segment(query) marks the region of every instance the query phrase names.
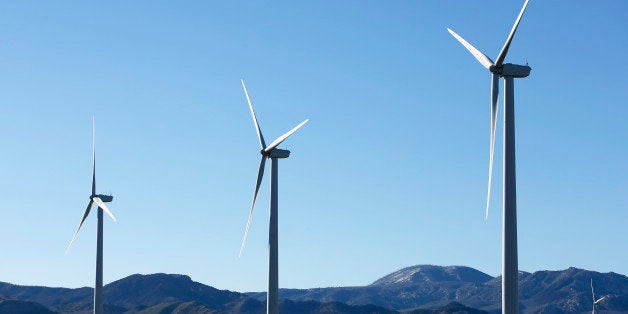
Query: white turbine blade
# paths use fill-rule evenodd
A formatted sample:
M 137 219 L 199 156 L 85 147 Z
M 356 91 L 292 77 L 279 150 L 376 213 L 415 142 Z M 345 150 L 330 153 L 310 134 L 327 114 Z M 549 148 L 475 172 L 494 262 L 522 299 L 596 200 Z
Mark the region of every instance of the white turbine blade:
M 496 130 L 496 123 L 498 111 L 498 99 L 499 79 L 499 75 L 492 73 L 491 98 L 491 124 L 489 164 L 488 188 L 486 206 L 486 214 L 485 218 L 487 221 L 489 211 L 492 177 L 494 154 L 494 149 Z
M 590 282 L 591 284 L 592 298 L 595 305 L 596 298 L 595 300 L 595 297 L 593 285 L 593 282 L 592 277 Z
M 452 30 L 448 28 L 447 29 L 450 34 L 456 38 L 469 52 L 471 52 L 474 57 L 487 69 L 488 69 L 493 65 L 493 61 L 487 56 L 473 46 Z
M 259 167 L 256 185 L 253 199 L 247 222 L 243 239 L 238 257 L 240 257 L 243 251 L 244 247 L 247 237 L 251 222 L 257 195 L 261 184 L 264 172 L 266 157 L 262 155 Z
M 110 211 L 102 200 L 98 197 L 94 197 L 93 200 L 98 206 L 102 209 L 111 217 L 114 222 L 116 222 L 116 219 Z
M 306 123 L 310 120 L 306 119 L 298 125 L 278 138 L 274 141 L 267 147 L 266 146 L 265 152 L 269 152 L 280 144 L 300 128 Z
M 596 305 L 600 302 L 606 298 L 606 296 L 603 297 L 594 302 L 594 305 Z
M 507 54 L 509 47 L 514 36 L 521 19 L 528 4 L 529 0 L 526 0 L 512 28 L 508 38 L 503 47 L 496 60 L 495 65 L 498 67 L 502 66 L 503 63 Z
M 65 251 L 64 255 L 67 255 L 68 252 L 73 243 L 77 237 L 78 234 L 80 229 L 81 229 L 82 225 L 88 216 L 90 212 L 91 207 L 94 201 L 90 200 L 85 211 L 82 219 L 77 229 L 74 234 L 72 239 Z
M 260 128 L 257 119 L 247 90 L 243 80 L 241 78 L 241 81 L 247 100 L 253 119 L 256 129 L 259 141 L 262 149 L 266 149 L 266 145 Z

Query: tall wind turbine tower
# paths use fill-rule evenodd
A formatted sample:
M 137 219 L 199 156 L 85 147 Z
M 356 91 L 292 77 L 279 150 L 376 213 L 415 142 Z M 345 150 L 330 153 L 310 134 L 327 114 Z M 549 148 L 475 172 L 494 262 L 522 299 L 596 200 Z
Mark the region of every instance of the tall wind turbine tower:
M 515 153 L 514 89 L 514 78 L 524 78 L 528 76 L 531 70 L 530 66 L 504 63 L 505 58 L 520 21 L 530 0 L 526 0 L 516 20 L 506 41 L 495 62 L 473 46 L 452 30 L 448 28 L 449 32 L 492 74 L 491 91 L 491 120 L 490 141 L 489 174 L 486 213 L 487 218 L 489 207 L 496 122 L 498 108 L 497 103 L 498 98 L 499 78 L 504 78 L 504 131 L 503 210 L 502 295 L 502 313 L 509 314 L 518 313 L 518 267 L 517 244 Z
M 263 177 L 266 159 L 271 158 L 271 181 L 269 231 L 269 261 L 268 280 L 267 303 L 267 314 L 278 314 L 278 209 L 278 159 L 288 158 L 291 152 L 276 147 L 310 120 L 308 118 L 267 146 L 258 123 L 253 107 L 243 80 L 241 81 L 257 133 L 261 148 L 261 159 L 258 172 L 254 195 L 245 230 L 244 236 L 240 250 L 239 257 L 243 250 L 250 226 L 256 199 Z
M 95 120 L 93 117 L 93 161 L 92 184 L 90 199 L 81 221 L 72 239 L 65 252 L 67 254 L 78 234 L 81 227 L 85 221 L 89 214 L 93 203 L 97 203 L 98 209 L 97 246 L 96 269 L 96 279 L 94 291 L 94 302 L 93 313 L 98 314 L 103 314 L 103 298 L 102 294 L 103 286 L 103 211 L 107 213 L 115 223 L 116 219 L 104 203 L 113 201 L 113 196 L 110 195 L 96 194 L 96 184 L 95 167 L 96 163 L 95 144 Z

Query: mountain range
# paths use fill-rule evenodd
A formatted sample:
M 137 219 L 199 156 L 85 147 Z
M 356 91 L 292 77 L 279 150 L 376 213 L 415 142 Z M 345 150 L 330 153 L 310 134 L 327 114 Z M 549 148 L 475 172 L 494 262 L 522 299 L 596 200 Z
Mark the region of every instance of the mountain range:
M 402 269 L 385 276 L 366 286 L 301 289 L 280 289 L 280 311 L 284 313 L 494 313 L 500 313 L 501 291 L 501 278 L 491 276 L 469 267 L 451 266 L 418 265 Z M 141 275 L 137 274 L 112 282 L 104 287 L 105 312 L 110 313 L 265 313 L 265 292 L 242 293 L 219 289 L 193 281 L 190 277 L 184 275 L 164 274 Z M 597 297 L 607 296 L 599 305 L 598 310 L 604 313 L 628 313 L 628 277 L 615 273 L 602 273 L 573 268 L 560 271 L 519 272 L 520 313 L 589 313 L 592 306 L 590 280 L 594 281 Z M 0 313 L 91 313 L 93 298 L 93 288 L 80 288 L 76 289 L 23 286 L 0 282 Z
M 280 298 L 286 298 L 297 301 L 314 300 L 325 302 L 333 300 L 351 305 L 372 304 L 401 311 L 419 308 L 437 308 L 453 301 L 493 313 L 499 313 L 501 304 L 501 277 L 493 277 L 470 267 L 458 266 L 447 266 L 419 265 L 402 269 L 385 276 L 366 286 L 305 289 L 280 289 Z M 521 313 L 583 313 L 592 311 L 592 301 L 590 279 L 594 280 L 597 297 L 606 296 L 597 309 L 606 312 L 628 313 L 628 277 L 614 273 L 601 273 L 573 268 L 560 271 L 539 271 L 532 273 L 519 271 L 519 297 Z M 264 299 L 264 293 L 246 293 L 253 298 Z

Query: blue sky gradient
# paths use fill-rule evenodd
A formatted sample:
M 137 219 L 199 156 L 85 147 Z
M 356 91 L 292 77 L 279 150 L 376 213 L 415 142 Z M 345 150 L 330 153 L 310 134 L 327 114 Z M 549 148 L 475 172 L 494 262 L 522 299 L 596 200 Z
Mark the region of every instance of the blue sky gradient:
M 445 29 L 450 27 L 490 57 L 496 58 L 524 1 L 431 1 L 228 2 L 114 1 L 99 3 L 71 1 L 13 1 L 0 3 L 0 236 L 0 281 L 23 284 L 73 287 L 94 286 L 96 215 L 91 215 L 67 257 L 63 254 L 89 199 L 91 174 L 91 116 L 97 116 L 98 192 L 115 195 L 110 207 L 119 222 L 105 221 L 105 283 L 136 273 L 181 273 L 218 288 L 240 291 L 265 291 L 267 259 L 268 179 L 263 183 L 244 254 L 238 258 L 259 160 L 259 146 L 239 80 L 245 79 L 265 138 L 270 142 L 307 117 L 311 121 L 280 146 L 293 152 L 289 159 L 280 161 L 279 185 L 280 287 L 297 288 L 367 284 L 392 271 L 415 264 L 468 265 L 494 276 L 501 272 L 502 99 L 498 124 L 492 204 L 488 221 L 484 220 L 489 144 L 490 75 Z M 531 76 L 515 82 L 519 242 L 519 267 L 527 271 L 575 267 L 628 274 L 628 187 L 627 67 L 626 1 L 545 1 L 531 0 L 505 62 L 531 64 Z

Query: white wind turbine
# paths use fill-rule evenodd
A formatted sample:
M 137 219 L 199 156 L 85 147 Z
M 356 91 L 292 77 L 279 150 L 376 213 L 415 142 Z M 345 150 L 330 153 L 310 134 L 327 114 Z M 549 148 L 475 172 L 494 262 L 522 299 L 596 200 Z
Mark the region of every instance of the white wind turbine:
M 269 261 L 268 280 L 267 303 L 267 314 L 278 314 L 278 210 L 278 159 L 289 157 L 290 151 L 277 148 L 277 146 L 305 124 L 309 119 L 305 120 L 267 146 L 266 145 L 244 82 L 241 80 L 257 133 L 261 148 L 261 159 L 258 172 L 254 195 L 246 226 L 243 240 L 241 246 L 239 256 L 241 256 L 249 230 L 254 209 L 256 198 L 260 187 L 264 172 L 265 164 L 267 158 L 271 158 L 270 218 L 269 216 Z
M 497 104 L 499 83 L 499 76 L 504 79 L 504 155 L 503 212 L 503 230 L 502 299 L 502 313 L 518 313 L 518 272 L 517 239 L 516 204 L 515 148 L 514 101 L 514 78 L 524 78 L 528 76 L 531 70 L 530 66 L 504 63 L 505 58 L 520 21 L 530 0 L 526 0 L 516 20 L 506 41 L 495 62 L 473 46 L 452 30 L 448 28 L 449 32 L 488 70 L 492 73 L 491 96 L 491 118 L 489 172 L 486 217 L 488 217 L 494 148 L 496 121 L 498 108 Z
M 113 201 L 113 196 L 110 195 L 96 194 L 96 189 L 95 166 L 96 161 L 95 150 L 95 120 L 93 117 L 93 161 L 92 184 L 90 199 L 81 221 L 72 239 L 65 252 L 66 255 L 77 236 L 81 227 L 90 213 L 91 208 L 94 202 L 98 207 L 97 247 L 96 268 L 96 279 L 94 293 L 94 302 L 93 313 L 98 314 L 103 314 L 103 299 L 102 295 L 103 285 L 103 211 L 107 213 L 115 223 L 116 219 L 104 203 Z
M 606 296 L 604 296 L 601 298 L 596 300 L 595 294 L 594 292 L 593 281 L 591 277 L 591 289 L 592 293 L 593 305 L 592 314 L 595 314 L 596 312 L 596 307 L 600 302 L 606 298 Z

